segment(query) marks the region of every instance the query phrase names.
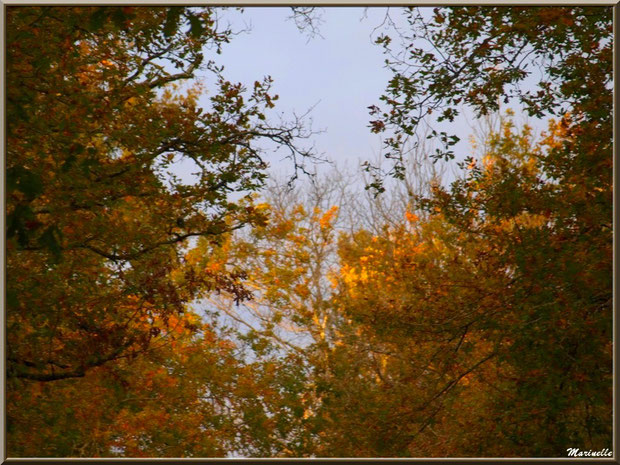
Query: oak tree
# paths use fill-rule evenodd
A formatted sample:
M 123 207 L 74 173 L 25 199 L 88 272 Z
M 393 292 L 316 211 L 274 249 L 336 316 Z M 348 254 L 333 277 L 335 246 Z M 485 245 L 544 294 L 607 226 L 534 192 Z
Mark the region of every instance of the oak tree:
M 7 12 L 7 219 L 8 377 L 45 381 L 84 376 L 86 371 L 120 357 L 132 357 L 147 347 L 157 331 L 134 324 L 141 318 L 164 318 L 181 313 L 200 287 L 231 287 L 235 277 L 187 275 L 182 287 L 171 280 L 172 269 L 183 272 L 183 249 L 194 237 L 216 238 L 226 232 L 261 219 L 250 202 L 242 206 L 230 199 L 231 192 L 246 195 L 263 185 L 266 162 L 255 141 L 264 137 L 290 149 L 291 156 L 308 156 L 294 142 L 303 129 L 298 124 L 271 126 L 264 114 L 277 98 L 269 93 L 270 80 L 256 81 L 249 94 L 241 85 L 226 81 L 212 59 L 229 39 L 232 31 L 220 28 L 215 10 L 208 8 L 92 7 L 10 7 Z M 180 86 L 202 69 L 214 71 L 218 84 L 204 109 L 199 85 L 185 90 Z M 178 177 L 178 164 L 194 167 L 192 179 Z

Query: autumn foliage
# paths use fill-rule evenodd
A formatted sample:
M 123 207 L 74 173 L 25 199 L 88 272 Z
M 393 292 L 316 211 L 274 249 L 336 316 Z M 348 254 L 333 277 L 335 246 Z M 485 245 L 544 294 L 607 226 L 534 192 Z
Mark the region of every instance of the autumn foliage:
M 219 25 L 217 9 L 198 7 L 7 7 L 6 282 L 6 415 L 8 456 L 21 457 L 565 457 L 567 447 L 596 450 L 612 447 L 612 9 L 600 7 L 464 7 L 402 10 L 405 27 L 399 36 L 380 36 L 393 76 L 380 103 L 371 106 L 370 130 L 383 134 L 392 180 L 367 163 L 368 190 L 361 192 L 338 175 L 292 191 L 285 183 L 268 186 L 263 140 L 287 149 L 293 164 L 313 155 L 298 144 L 307 134 L 298 122 L 270 124 L 269 114 L 278 97 L 270 93 L 270 78 L 256 81 L 252 90 L 226 80 L 215 60 L 233 34 Z M 428 165 L 462 159 L 456 180 L 435 179 L 416 193 L 409 188 L 408 153 L 420 153 L 422 129 L 438 150 L 420 156 Z M 448 128 L 465 104 L 481 118 L 498 114 L 500 123 L 479 140 L 480 155 L 454 154 L 458 139 Z M 521 124 L 509 104 L 534 118 L 548 118 L 543 134 Z M 199 70 L 214 74 L 216 86 L 205 100 L 202 84 L 191 81 Z M 522 86 L 530 65 L 541 70 L 534 85 Z M 196 172 L 191 182 L 178 175 L 181 162 Z

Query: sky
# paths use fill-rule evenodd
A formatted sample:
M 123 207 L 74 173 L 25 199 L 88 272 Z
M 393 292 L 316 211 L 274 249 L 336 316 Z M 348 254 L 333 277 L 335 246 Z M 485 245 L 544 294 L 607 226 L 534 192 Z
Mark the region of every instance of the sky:
M 380 47 L 372 44 L 371 32 L 380 23 L 386 8 L 332 7 L 321 9 L 320 36 L 311 37 L 306 33 L 299 31 L 291 17 L 292 11 L 287 7 L 248 7 L 243 13 L 227 12 L 223 16 L 237 29 L 250 25 L 251 31 L 236 35 L 217 58 L 217 63 L 224 66 L 224 76 L 231 81 L 244 83 L 250 90 L 254 81 L 270 75 L 274 81 L 272 91 L 280 96 L 274 110 L 288 120 L 293 114 L 302 115 L 311 109 L 312 129 L 322 132 L 311 138 L 318 153 L 340 163 L 357 164 L 359 160 L 374 159 L 380 151 L 382 139 L 368 129 L 368 106 L 377 103 L 391 75 L 384 67 L 384 58 Z M 281 159 L 283 155 L 271 159 L 272 168 L 277 169 Z
M 340 167 L 357 168 L 364 159 L 375 162 L 381 158 L 381 136 L 370 132 L 368 106 L 377 104 L 381 107 L 379 99 L 392 75 L 385 67 L 382 47 L 374 44 L 373 40 L 382 32 L 389 31 L 382 24 L 388 9 L 384 7 L 326 7 L 317 9 L 321 20 L 318 24 L 320 36 L 311 37 L 297 28 L 290 7 L 247 7 L 241 12 L 234 9 L 221 10 L 221 23 L 229 22 L 234 30 L 246 30 L 234 36 L 229 44 L 224 44 L 222 54 L 214 57 L 217 64 L 224 66 L 224 77 L 233 82 L 242 82 L 249 90 L 255 81 L 267 76 L 273 77 L 272 93 L 278 94 L 274 116 L 282 115 L 284 120 L 291 120 L 294 114 L 301 115 L 309 111 L 313 129 L 320 132 L 312 137 L 312 142 L 318 154 L 335 162 Z M 473 114 L 465 110 L 450 126 L 449 131 L 459 136 L 462 141 L 454 148 L 459 160 L 471 154 L 469 138 L 473 131 Z M 270 172 L 282 177 L 292 173 L 292 161 L 284 159 L 285 151 L 266 158 L 270 165 Z M 392 20 L 400 19 L 399 8 L 389 8 Z M 319 173 L 331 169 L 329 163 L 316 166 Z
M 310 109 L 314 129 L 325 131 L 313 136 L 312 141 L 318 153 L 334 161 L 339 168 L 357 169 L 364 160 L 376 161 L 380 159 L 382 146 L 381 136 L 370 132 L 368 106 L 375 104 L 381 106 L 379 99 L 393 74 L 384 67 L 385 56 L 381 47 L 372 42 L 384 30 L 381 26 L 387 11 L 385 7 L 366 8 L 354 7 L 328 7 L 320 9 L 319 36 L 312 37 L 298 30 L 289 7 L 247 7 L 242 13 L 231 10 L 222 13 L 222 20 L 231 22 L 233 30 L 249 29 L 234 36 L 229 44 L 224 44 L 221 55 L 213 57 L 218 65 L 224 65 L 223 76 L 230 81 L 243 83 L 247 89 L 252 89 L 254 82 L 268 75 L 273 78 L 272 92 L 279 95 L 274 111 L 288 120 L 294 114 L 301 115 Z M 457 159 L 463 159 L 471 153 L 469 137 L 474 131 L 472 126 L 474 119 L 470 111 L 450 125 L 449 130 L 463 139 L 456 147 Z M 292 174 L 292 162 L 283 158 L 282 153 L 266 158 L 271 165 L 269 172 L 282 182 Z M 331 169 L 331 164 L 316 165 L 318 173 L 325 173 Z M 444 173 L 444 183 L 454 180 L 454 171 Z M 396 21 L 400 16 L 398 8 L 390 8 L 391 16 Z M 364 181 L 359 177 L 360 188 Z M 305 179 L 301 177 L 298 183 L 303 183 Z

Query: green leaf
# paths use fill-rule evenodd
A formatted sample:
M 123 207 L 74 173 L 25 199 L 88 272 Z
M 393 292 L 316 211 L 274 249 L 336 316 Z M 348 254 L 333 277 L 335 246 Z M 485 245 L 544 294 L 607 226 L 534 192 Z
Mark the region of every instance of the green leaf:
M 43 192 L 43 184 L 39 175 L 23 167 L 14 167 L 7 170 L 7 186 L 9 190 L 18 190 L 25 194 L 28 200 L 32 200 L 38 196 Z
M 86 174 L 90 174 L 96 170 L 100 165 L 100 164 L 97 159 L 91 158 L 85 158 L 80 164 L 80 169 Z
M 163 31 L 165 37 L 169 38 L 175 34 L 178 28 L 179 19 L 183 7 L 170 7 L 167 14 L 166 20 Z
M 50 66 L 51 62 L 51 60 L 48 55 L 43 55 L 33 61 L 34 68 L 39 72 L 43 72 L 47 70 Z
M 6 298 L 6 300 L 8 308 L 16 309 L 19 305 L 19 301 L 17 293 L 15 290 L 11 289 L 7 289 Z
M 107 8 L 103 7 L 100 7 L 91 15 L 89 25 L 88 27 L 91 32 L 96 32 L 102 28 L 108 15 Z
M 60 234 L 56 226 L 49 226 L 38 239 L 38 243 L 43 247 L 47 247 L 56 260 L 60 260 L 62 254 L 61 251 L 61 247 L 57 238 Z
M 190 22 L 191 28 L 191 35 L 195 38 L 199 38 L 201 35 L 203 31 L 203 26 L 201 20 L 197 17 L 193 15 L 189 15 L 188 18 Z
M 115 27 L 119 29 L 124 29 L 126 19 L 127 19 L 125 15 L 120 8 L 115 8 L 111 17 Z
M 18 242 L 23 248 L 28 242 L 28 237 L 25 225 L 26 221 L 34 219 L 34 214 L 28 205 L 24 204 L 17 204 L 12 213 L 7 216 L 7 237 L 10 238 L 17 236 Z
M 61 168 L 62 173 L 69 171 L 72 166 L 74 165 L 77 158 L 74 154 L 72 154 L 67 157 Z

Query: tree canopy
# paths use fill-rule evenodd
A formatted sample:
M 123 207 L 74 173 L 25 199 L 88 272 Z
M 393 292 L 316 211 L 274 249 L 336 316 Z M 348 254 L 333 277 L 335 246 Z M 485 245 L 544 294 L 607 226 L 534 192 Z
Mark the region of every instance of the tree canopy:
M 300 186 L 268 179 L 264 139 L 286 149 L 295 168 L 313 154 L 300 146 L 310 134 L 300 121 L 272 124 L 270 114 L 277 100 L 268 77 L 258 79 L 251 90 L 227 80 L 216 59 L 234 33 L 220 25 L 217 7 L 83 7 L 7 7 L 6 398 L 8 456 L 19 457 L 566 457 L 568 447 L 599 451 L 612 446 L 612 260 L 612 8 L 603 7 L 465 7 L 400 9 L 405 27 L 377 38 L 393 76 L 379 102 L 370 105 L 370 130 L 383 135 L 391 180 L 369 162 L 364 173 L 333 173 Z M 464 110 L 499 121 L 481 133 L 471 155 L 456 153 L 458 138 L 450 124 Z M 547 122 L 543 134 L 517 120 L 521 113 Z M 313 9 L 297 8 L 297 24 L 313 26 Z M 214 90 L 194 79 L 199 71 L 215 75 Z M 440 178 L 458 155 L 456 179 Z M 179 166 L 192 166 L 192 176 L 180 175 Z
M 232 202 L 229 194 L 254 192 L 264 182 L 266 165 L 254 141 L 266 137 L 288 147 L 293 155 L 308 156 L 293 142 L 303 128 L 296 126 L 270 127 L 264 112 L 275 105 L 269 91 L 270 80 L 257 81 L 247 97 L 242 86 L 218 77 L 218 91 L 213 94 L 209 110 L 198 106 L 200 87 L 194 86 L 184 92 L 178 87 L 202 66 L 219 73 L 214 62 L 203 57 L 208 48 L 218 54 L 231 32 L 218 29 L 214 10 L 200 8 L 83 8 L 15 7 L 8 10 L 7 112 L 11 116 L 7 131 L 7 226 L 9 319 L 9 377 L 50 380 L 83 375 L 86 369 L 144 349 L 156 329 L 148 327 L 154 319 L 180 313 L 201 286 L 234 289 L 234 275 L 195 275 L 183 265 L 182 246 L 195 236 L 216 239 L 225 232 L 262 220 L 250 201 Z M 189 161 L 197 169 L 192 182 L 175 175 L 174 164 Z M 184 286 L 176 286 L 172 279 L 172 271 L 186 275 Z M 139 328 L 135 324 L 141 317 L 149 320 Z

